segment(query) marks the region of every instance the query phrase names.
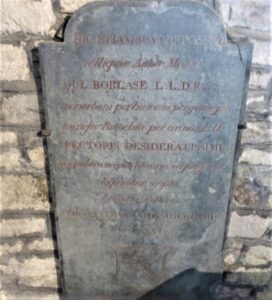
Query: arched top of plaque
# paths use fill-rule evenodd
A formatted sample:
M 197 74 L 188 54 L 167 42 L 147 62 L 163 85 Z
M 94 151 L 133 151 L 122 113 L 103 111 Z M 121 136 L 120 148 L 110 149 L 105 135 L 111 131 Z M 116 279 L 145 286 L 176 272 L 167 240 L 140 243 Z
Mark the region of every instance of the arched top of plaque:
M 80 8 L 71 18 L 68 23 L 65 32 L 65 44 L 80 46 L 96 47 L 115 46 L 130 46 L 134 45 L 143 46 L 164 46 L 169 47 L 189 45 L 192 46 L 202 46 L 210 48 L 216 48 L 226 44 L 227 40 L 226 32 L 219 16 L 208 5 L 192 1 L 177 1 L 173 0 L 153 1 L 143 1 L 102 1 L 89 3 Z

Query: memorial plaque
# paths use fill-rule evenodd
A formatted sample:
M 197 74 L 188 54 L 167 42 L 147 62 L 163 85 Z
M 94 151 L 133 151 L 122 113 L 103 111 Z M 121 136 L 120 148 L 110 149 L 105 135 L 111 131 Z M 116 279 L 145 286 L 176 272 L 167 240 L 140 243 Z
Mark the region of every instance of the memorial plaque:
M 63 270 L 63 282 L 64 294 L 67 299 L 120 300 L 153 299 L 160 300 L 183 299 L 187 300 L 212 299 L 212 288 L 222 271 L 222 251 L 238 127 L 247 87 L 247 76 L 252 54 L 252 45 L 229 44 L 220 18 L 207 6 L 191 1 L 134 1 L 124 2 L 108 1 L 88 4 L 75 13 L 69 21 L 65 31 L 64 43 L 47 43 L 39 46 L 44 98 L 46 110 L 46 126 L 52 133 L 47 137 L 52 188 L 54 198 L 58 244 Z

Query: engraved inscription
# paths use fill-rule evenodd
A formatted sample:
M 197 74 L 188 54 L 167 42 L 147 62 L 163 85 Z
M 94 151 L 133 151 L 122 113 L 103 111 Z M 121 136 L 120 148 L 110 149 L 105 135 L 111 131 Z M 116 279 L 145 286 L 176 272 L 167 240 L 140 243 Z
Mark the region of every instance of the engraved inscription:
M 119 3 L 115 1 L 90 2 L 71 17 L 66 27 L 64 43 L 45 43 L 39 47 L 43 85 L 46 125 L 51 133 L 47 138 L 49 160 L 58 242 L 63 268 L 64 293 L 67 299 L 118 300 L 136 300 L 149 293 L 155 293 L 153 299 L 194 299 L 199 290 L 208 300 L 212 299 L 210 292 L 222 269 L 222 248 L 230 190 L 238 124 L 245 90 L 245 79 L 252 49 L 246 44 L 237 45 L 227 42 L 226 32 L 220 19 L 208 6 L 192 1 L 130 1 Z

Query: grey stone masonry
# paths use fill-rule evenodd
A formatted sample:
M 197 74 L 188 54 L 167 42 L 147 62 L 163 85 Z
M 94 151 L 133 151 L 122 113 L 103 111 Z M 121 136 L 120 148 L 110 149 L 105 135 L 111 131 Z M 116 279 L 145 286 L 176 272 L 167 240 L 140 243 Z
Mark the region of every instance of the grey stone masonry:
M 0 77 L 1 83 L 0 118 L 1 126 L 0 130 L 1 174 L 0 188 L 1 198 L 1 218 L 5 232 L 1 237 L 0 250 L 1 258 L 0 262 L 1 278 L 0 298 L 6 300 L 58 300 L 61 287 L 58 281 L 58 273 L 62 269 L 58 257 L 51 199 L 48 189 L 47 152 L 40 130 L 44 127 L 44 111 L 41 99 L 41 87 L 39 71 L 39 58 L 37 54 L 37 46 L 41 43 L 50 41 L 61 42 L 67 19 L 80 7 L 92 1 L 88 0 L 1 0 L 1 66 Z M 228 217 L 228 228 L 225 236 L 224 249 L 224 261 L 225 281 L 214 288 L 218 299 L 270 300 L 272 292 L 271 281 L 271 259 L 270 254 L 272 230 L 271 223 L 272 198 L 271 125 L 272 120 L 271 111 L 272 64 L 271 59 L 271 0 L 200 0 L 216 11 L 223 21 L 228 34 L 229 41 L 247 41 L 254 44 L 253 63 L 251 68 L 248 97 L 246 102 L 245 127 L 241 126 L 241 145 L 237 159 L 238 163 L 233 186 L 233 192 Z

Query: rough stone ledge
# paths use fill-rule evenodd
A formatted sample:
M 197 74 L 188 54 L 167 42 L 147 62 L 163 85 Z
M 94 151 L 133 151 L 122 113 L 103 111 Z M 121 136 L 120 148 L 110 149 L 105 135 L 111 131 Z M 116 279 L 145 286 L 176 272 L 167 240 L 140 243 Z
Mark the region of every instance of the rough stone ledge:
M 50 230 L 46 230 L 49 232 L 45 233 L 37 233 L 23 234 L 19 236 L 1 237 L 0 240 L 1 243 L 4 243 L 16 240 L 20 240 L 26 238 L 37 238 L 35 239 L 50 237 Z
M 43 138 L 39 136 L 40 128 L 22 127 L 18 127 L 0 126 L 0 138 L 1 136 L 0 146 L 4 150 L 11 146 L 22 148 L 30 148 L 43 147 L 44 143 L 44 139 Z
M 271 113 L 269 112 L 267 107 L 262 107 L 261 112 L 256 112 L 252 106 L 251 104 L 251 108 L 246 111 L 246 122 L 269 122 L 269 118 L 271 117 Z
M 56 235 L 52 233 L 50 229 L 49 230 L 48 228 L 47 233 L 28 234 L 20 235 L 21 236 L 0 237 L 0 242 L 1 244 L 6 243 L 10 243 L 16 241 L 22 241 L 32 239 L 38 239 L 49 238 L 55 239 L 56 237 Z M 57 248 L 53 250 L 54 254 L 52 254 L 52 251 L 47 251 L 50 252 L 50 256 L 55 256 L 53 257 L 58 258 L 58 250 Z M 28 256 L 24 254 L 23 257 Z M 31 254 L 30 254 L 28 255 L 33 255 Z M 46 250 L 45 252 L 47 252 Z
M 264 143 L 258 144 L 250 144 L 250 146 L 246 145 L 241 145 L 240 149 L 242 153 L 242 150 L 257 150 L 261 152 L 264 152 L 265 155 L 266 153 L 270 154 L 272 150 L 272 145 L 270 141 L 268 144 L 262 144 Z M 272 160 L 269 160 L 267 164 L 263 164 L 266 165 L 268 165 L 266 166 L 272 165 Z M 249 163 L 252 165 L 257 165 L 259 164 Z M 257 154 L 259 153 L 254 153 Z
M 268 97 L 269 96 L 271 91 L 270 90 L 269 88 L 260 88 L 251 86 L 250 88 L 249 86 L 248 93 L 248 97 L 267 96 L 265 97 Z
M 4 211 L 0 212 L 0 217 L 3 219 L 22 219 L 34 217 L 49 217 L 52 215 L 53 217 L 53 213 L 51 212 L 46 212 L 42 210 L 41 211 L 37 210 L 38 211 L 32 210 L 2 210 Z
M 58 287 L 53 287 L 55 288 L 49 287 L 50 288 L 44 287 L 36 287 L 20 285 L 20 287 L 17 282 L 14 282 L 14 279 L 9 277 L 3 277 L 3 275 L 1 279 L 2 283 L 2 288 L 0 292 L 0 299 L 3 300 L 59 300 L 59 296 L 60 288 Z
M 244 245 L 248 247 L 261 246 L 272 247 L 272 241 L 266 239 L 258 238 L 237 237 L 227 237 L 227 240 L 224 245 L 224 252 L 226 253 L 228 250 L 228 248 L 231 248 L 230 243 L 240 244 L 242 248 L 243 244 Z
M 12 287 L 7 290 L 9 291 L 1 291 L 0 294 L 0 298 L 4 300 L 61 300 L 59 294 L 50 290 L 48 291 L 43 291 L 45 290 L 40 291 L 39 288 L 34 289 L 34 291 L 29 292 L 29 290 L 25 292 L 23 292 L 20 290 L 16 292 L 14 290 Z
M 251 39 L 238 38 L 233 36 L 228 36 L 229 42 L 236 44 L 239 43 L 253 44 L 254 45 L 253 49 L 252 64 L 255 65 L 262 65 L 267 66 L 272 65 L 272 62 L 270 56 L 270 45 L 271 45 L 270 41 L 253 40 Z
M 7 34 L 19 32 L 26 32 L 32 34 L 53 34 L 52 28 L 54 27 L 56 20 L 55 14 L 52 7 L 52 1 L 46 0 L 33 1 L 25 0 L 2 0 L 2 11 L 1 15 L 2 23 L 1 34 Z
M 26 43 L 30 41 L 37 41 L 41 40 L 48 41 L 52 41 L 52 36 L 45 34 L 36 34 L 26 33 L 22 31 L 19 31 L 15 33 L 5 34 L 0 34 L 0 37 L 1 43 L 6 44 L 11 44 L 15 46 L 21 45 L 20 44 L 21 42 L 25 42 Z
M 248 92 L 248 98 L 250 98 L 262 96 L 269 97 L 270 95 L 270 90 L 266 89 L 249 89 Z
M 0 75 L 0 80 L 15 81 L 23 81 L 27 82 L 31 80 L 31 74 L 29 68 L 29 61 L 27 53 L 21 45 L 18 47 L 8 44 L 1 44 L 1 53 L 2 59 Z
M 7 171 L 26 171 L 24 170 L 33 171 L 45 171 L 46 165 L 46 154 L 42 145 L 39 147 L 34 148 L 14 147 L 2 148 L 1 154 L 0 156 L 1 164 L 0 170 Z
M 34 143 L 30 145 L 20 144 L 12 145 L 4 144 L 0 145 L 0 150 L 4 152 L 9 150 L 12 149 L 16 148 L 20 150 L 21 151 L 27 151 L 35 149 L 42 147 L 43 147 L 43 142 L 38 140 Z M 1 129 L 1 125 L 0 127 Z
M 245 243 L 238 243 L 233 242 L 232 244 L 228 245 L 224 251 L 224 270 L 229 271 L 234 270 L 240 267 L 253 268 L 266 269 L 270 267 L 272 260 L 272 254 L 270 245 L 249 245 Z
M 259 209 L 261 208 L 254 208 L 242 207 L 238 205 L 233 202 L 231 204 L 231 208 L 232 210 L 237 212 L 240 216 L 244 216 L 255 215 L 259 216 L 263 218 L 268 218 L 272 216 L 272 210 L 269 208 L 265 209 L 267 208 Z
M 40 129 L 41 129 L 40 126 L 36 127 L 35 127 L 31 125 L 21 124 L 21 126 L 17 126 L 17 124 L 0 124 L 0 128 L 3 130 L 12 130 L 19 133 L 21 132 L 24 133 L 29 132 L 29 129 L 36 129 L 35 135 L 38 134 Z M 40 136 L 39 138 L 41 138 Z
M 46 172 L 45 170 L 1 170 L 1 174 L 6 175 L 23 175 L 40 176 L 45 176 Z
M 240 163 L 236 171 L 236 176 L 239 178 L 246 178 L 253 182 L 253 181 L 259 186 L 268 187 L 272 186 L 272 166 L 266 165 L 268 166 L 260 166 L 258 165 L 256 166 L 244 163 Z
M 251 69 L 251 71 L 257 70 L 265 72 L 271 72 L 272 70 L 272 66 L 270 65 L 264 65 L 252 64 Z
M 256 209 L 267 210 L 272 210 L 272 193 L 271 189 L 272 177 L 270 183 L 269 180 L 270 176 L 272 176 L 272 172 L 267 172 L 267 174 L 250 174 L 250 171 L 247 172 L 240 167 L 236 175 L 233 186 L 232 198 L 231 202 L 233 208 L 247 208 L 252 210 Z M 261 177 L 268 176 L 268 181 L 266 177 L 264 182 L 259 180 L 260 175 Z
M 8 130 L 3 130 L 3 126 L 2 129 L 0 126 L 0 146 L 4 146 L 2 147 L 9 146 L 13 146 L 18 144 L 18 141 L 16 132 Z
M 26 210 L 43 211 L 47 213 L 50 208 L 50 204 L 48 200 L 48 184 L 45 176 L 22 176 L 6 175 L 2 175 L 0 179 L 0 184 L 2 187 L 3 197 L 2 201 L 2 205 L 0 209 L 2 212 L 9 211 L 18 210 L 22 211 Z
M 247 271 L 250 271 L 254 269 L 258 269 L 259 272 L 269 273 L 271 265 L 271 263 L 267 263 L 266 265 L 251 265 L 253 266 L 245 265 L 242 261 L 242 257 L 240 261 L 234 265 L 229 265 L 226 269 L 225 267 L 224 273 L 232 276 L 232 275 L 236 273 L 236 270 L 240 268 L 244 269 L 245 270 L 241 273 L 247 273 Z M 268 284 L 262 284 L 265 286 Z M 242 256 L 246 254 L 241 255 Z M 239 284 L 238 281 L 237 284 Z M 259 284 L 255 285 L 258 286 L 258 285 Z M 254 284 L 253 285 L 254 287 Z
M 255 102 L 251 97 L 251 100 L 248 105 L 246 111 L 246 121 L 249 122 L 266 122 L 271 123 L 271 117 L 272 115 L 270 111 L 269 110 L 269 105 L 265 100 L 263 101 L 258 101 L 258 99 L 257 98 Z
M 21 131 L 36 130 L 37 132 L 37 133 L 41 130 L 41 126 L 32 125 L 24 124 L 16 123 L 18 124 L 11 124 L 5 123 L 5 124 L 1 122 L 0 127 L 0 128 L 11 129 L 18 131 L 16 132 Z
M 260 144 L 261 145 L 251 145 L 249 148 L 248 144 L 246 147 L 241 147 L 241 154 L 239 158 L 239 163 L 247 163 L 251 165 L 272 165 L 272 154 L 271 149 L 269 149 L 268 145 L 264 145 Z
M 0 247 L 2 248 L 4 255 L 9 256 L 23 256 L 21 257 L 30 256 L 39 256 L 43 254 L 46 256 L 54 257 L 57 261 L 58 258 L 56 237 L 53 237 L 49 231 L 49 235 L 47 236 L 37 237 L 33 236 L 23 237 L 16 237 L 6 238 L 0 239 Z
M 28 218 L 20 216 L 17 216 L 19 217 L 15 219 L 13 218 L 3 218 L 1 219 L 1 223 L 2 239 L 9 238 L 17 237 L 40 236 L 47 236 L 48 234 L 48 218 L 44 217 L 32 216 Z
M 227 32 L 229 35 L 237 38 L 237 37 L 241 38 L 242 37 L 246 37 L 251 38 L 256 40 L 265 41 L 270 41 L 271 39 L 270 32 L 265 32 L 252 30 L 245 27 L 235 26 L 233 27 L 229 27 L 227 28 Z
M 32 219 L 43 217 L 46 219 L 47 219 L 50 217 L 50 213 L 48 211 L 48 213 L 44 211 L 40 212 L 30 210 L 22 211 L 24 212 L 20 211 L 12 210 L 14 211 L 9 211 L 9 213 L 4 213 L 6 214 L 0 213 L 0 218 L 3 220 L 16 220 L 34 218 Z M 46 223 L 48 223 L 48 220 L 46 220 Z
M 226 238 L 242 237 L 256 239 L 263 239 L 271 242 L 272 224 L 272 219 L 267 217 L 263 217 L 256 215 L 239 215 L 236 210 L 230 213 L 228 226 L 227 229 L 227 233 Z
M 58 254 L 57 250 L 55 246 L 57 242 L 51 237 L 36 238 L 28 237 L 30 238 L 11 239 L 3 241 L 4 240 L 0 241 L 0 253 L 1 261 L 3 262 L 7 261 L 10 257 L 16 257 L 21 260 L 26 257 L 30 257 L 35 256 L 42 258 L 53 257 L 58 260 Z
M 246 285 L 254 287 L 254 286 L 259 287 L 264 287 L 268 285 L 270 283 L 271 279 L 271 268 L 252 268 L 238 267 L 237 269 L 233 270 L 230 272 L 225 272 L 224 277 L 225 280 L 230 283 L 237 285 Z
M 57 286 L 58 285 L 58 281 L 56 280 L 56 287 L 38 286 L 37 287 L 20 283 L 20 285 L 17 284 L 16 288 L 14 290 L 14 284 L 10 284 L 6 283 L 2 285 L 4 286 L 7 292 L 11 293 L 10 296 L 13 296 L 17 298 L 8 298 L 3 300 L 41 300 L 45 299 L 41 297 L 46 297 L 45 300 L 52 300 L 48 297 L 50 297 L 50 295 L 55 295 L 61 291 L 60 287 Z M 21 295 L 25 295 L 24 298 L 20 298 Z M 31 298 L 31 296 L 34 297 L 36 296 L 38 298 Z M 0 295 L 1 297 L 1 293 L 0 291 Z
M 261 267 L 265 268 L 270 266 L 272 262 L 272 254 L 271 247 L 261 246 L 262 245 L 257 245 L 255 246 L 246 248 L 244 252 L 242 257 L 241 262 L 244 266 L 253 267 Z
M 35 95 L 37 98 L 37 96 L 42 97 L 42 91 L 38 92 L 36 86 L 35 86 L 33 90 L 21 91 L 14 91 L 14 86 L 15 87 L 22 84 L 24 86 L 29 85 L 30 82 L 25 82 L 14 80 L 16 81 L 0 81 L 0 87 L 2 95 L 3 96 L 5 92 L 7 92 L 7 96 L 2 97 L 7 99 L 17 96 L 31 96 Z M 6 91 L 4 90 L 6 85 L 10 85 L 13 86 L 10 91 Z
M 234 201 L 233 200 L 230 206 L 233 211 L 237 211 L 239 215 L 245 215 L 249 214 L 250 215 L 254 213 L 256 215 L 262 216 L 269 215 L 267 216 L 271 215 L 271 207 L 259 208 L 253 204 L 251 205 L 244 206 L 240 204 L 236 204 L 238 203 Z
M 2 102 L 1 117 L 2 124 L 6 124 L 9 125 L 14 124 L 18 126 L 18 121 L 22 124 L 27 124 L 31 126 L 40 126 L 43 119 L 44 114 L 39 104 L 39 101 L 37 93 L 28 93 L 26 94 L 17 94 L 11 97 L 3 98 Z
M 28 239 L 26 243 L 26 248 L 28 253 L 37 253 L 37 255 L 43 253 L 49 253 L 54 254 L 55 258 L 59 257 L 58 256 L 57 247 L 56 243 L 57 243 L 55 238 L 51 237 L 50 238 L 48 237 L 49 238 L 35 239 L 31 239 L 33 240 Z
M 249 88 L 252 89 L 265 89 L 270 90 L 270 88 L 272 77 L 272 71 L 265 68 L 261 68 L 255 67 L 256 68 L 252 68 L 250 73 Z
M 57 254 L 57 250 L 50 250 L 40 251 L 34 250 L 36 251 L 32 251 L 26 250 L 28 251 L 23 251 L 23 252 L 10 255 L 7 256 L 15 258 L 20 261 L 21 261 L 25 259 L 29 259 L 34 257 L 40 259 L 54 258 L 56 261 L 58 257 Z
M 2 80 L 4 81 L 0 81 L 0 87 L 2 91 L 3 96 L 12 96 L 20 94 L 37 93 L 37 92 L 41 93 L 41 89 L 42 88 L 38 87 L 38 90 L 34 79 L 32 77 L 30 80 L 25 82 L 20 80 L 8 81 Z
M 257 150 L 263 151 L 266 152 L 270 152 L 272 147 L 272 141 L 258 142 L 254 143 L 250 141 L 248 142 L 243 142 L 242 146 L 241 144 L 241 149 L 247 148 L 251 148 Z M 272 159 L 270 164 L 271 165 L 272 163 Z
M 259 85 L 261 84 L 250 84 L 248 88 L 248 92 L 250 90 L 256 91 L 257 90 L 264 91 L 264 93 L 269 94 L 270 90 L 270 89 L 265 87 L 265 86 L 269 86 L 270 82 L 268 81 L 266 82 L 262 82 L 262 84 L 263 86 Z M 271 80 L 270 78 L 269 80 Z
M 44 145 L 44 139 L 40 134 L 41 129 L 40 128 L 32 128 L 27 126 L 23 127 L 11 126 L 1 126 L 0 124 L 0 144 L 3 148 L 4 149 L 8 147 L 9 146 L 11 147 L 12 145 L 16 147 L 23 148 L 36 147 L 40 147 Z
M 252 287 L 248 286 L 241 286 L 233 285 L 229 283 L 223 281 L 218 284 L 218 285 L 215 290 L 215 299 L 218 300 L 255 300 L 256 289 Z
M 260 238 L 259 239 L 253 238 L 235 237 L 229 237 L 225 240 L 224 247 L 224 251 L 227 251 L 229 247 L 230 248 L 234 248 L 233 244 L 234 245 L 238 245 L 238 247 L 243 247 L 241 246 L 245 245 L 248 247 L 259 246 L 263 246 L 272 247 L 272 241 L 266 240 L 264 240 Z

